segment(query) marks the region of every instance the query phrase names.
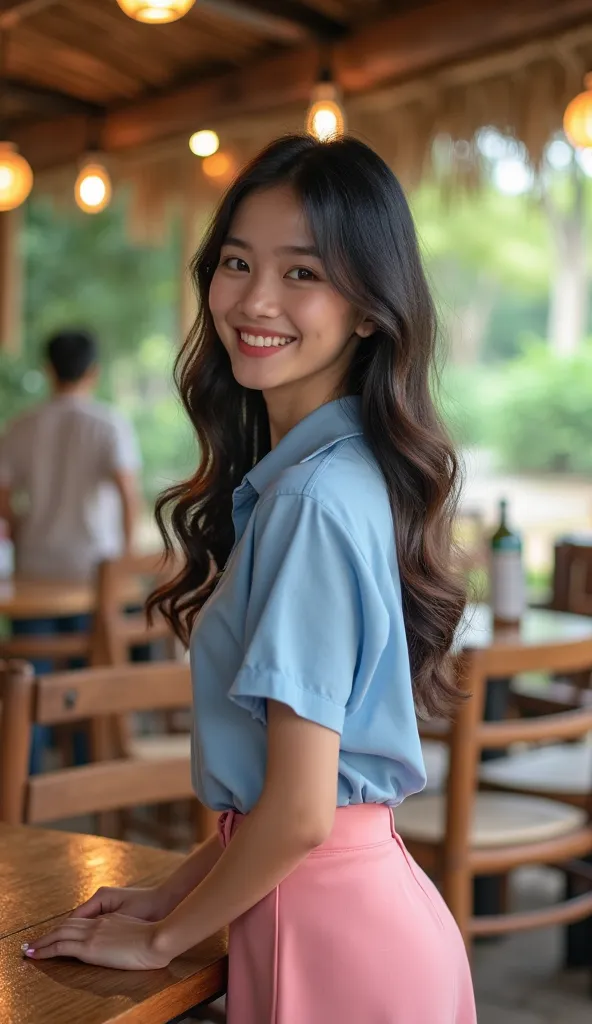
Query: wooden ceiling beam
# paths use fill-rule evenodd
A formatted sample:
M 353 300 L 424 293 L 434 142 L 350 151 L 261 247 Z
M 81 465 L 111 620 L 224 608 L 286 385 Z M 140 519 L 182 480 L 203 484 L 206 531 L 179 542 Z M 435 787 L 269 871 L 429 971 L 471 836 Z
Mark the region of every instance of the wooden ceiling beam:
M 90 115 L 98 113 L 102 108 L 56 91 L 31 86 L 8 79 L 3 81 L 0 96 L 0 116 L 5 104 L 15 103 L 29 109 L 32 117 L 36 116 L 68 116 L 77 114 Z
M 0 4 L 0 30 L 6 30 L 12 28 L 19 24 L 26 18 L 33 16 L 51 6 L 55 6 L 58 0 L 3 0 Z
M 222 20 L 229 20 L 236 24 L 243 25 L 279 42 L 294 44 L 308 41 L 313 35 L 334 37 L 341 27 L 330 19 L 307 8 L 293 0 L 283 0 L 280 8 L 275 0 L 200 0 L 200 9 Z
M 332 46 L 333 65 L 337 79 L 349 94 L 364 91 L 392 82 L 402 81 L 459 62 L 495 52 L 583 24 L 592 17 L 592 0 L 482 0 L 478 6 L 471 0 L 442 0 L 437 4 L 362 26 Z M 107 151 L 119 151 L 150 144 L 191 131 L 203 125 L 214 125 L 223 119 L 272 111 L 307 101 L 319 67 L 319 45 L 307 45 L 257 61 L 242 69 L 226 73 L 109 111 L 104 121 L 103 144 Z M 38 130 L 32 125 L 12 134 L 34 166 L 41 168 L 67 162 L 72 156 L 72 119 L 45 124 Z

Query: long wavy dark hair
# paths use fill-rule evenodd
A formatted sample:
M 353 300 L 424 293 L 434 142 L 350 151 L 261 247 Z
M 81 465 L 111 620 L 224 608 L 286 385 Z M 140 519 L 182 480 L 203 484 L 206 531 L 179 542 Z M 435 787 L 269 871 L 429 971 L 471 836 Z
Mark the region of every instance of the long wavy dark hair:
M 156 516 L 169 555 L 173 549 L 173 535 L 182 551 L 185 565 L 171 583 L 156 590 L 148 600 L 149 614 L 158 608 L 186 644 L 199 608 L 214 589 L 233 545 L 232 494 L 247 472 L 270 450 L 269 425 L 263 393 L 244 388 L 234 379 L 228 355 L 216 331 L 208 303 L 209 287 L 237 208 L 249 194 L 281 185 L 291 187 L 301 203 L 329 281 L 357 310 L 376 324 L 376 332 L 357 347 L 340 393 L 361 396 L 364 435 L 384 475 L 392 507 L 402 585 L 404 613 L 417 709 L 428 714 L 440 713 L 453 702 L 458 692 L 449 672 L 448 654 L 465 602 L 464 588 L 451 570 L 451 527 L 457 499 L 458 471 L 456 456 L 434 405 L 431 392 L 436 353 L 437 325 L 435 310 L 421 262 L 413 220 L 400 183 L 382 159 L 361 141 L 348 137 L 322 144 L 305 135 L 285 137 L 272 143 L 245 168 L 223 198 L 191 266 L 198 299 L 198 314 L 175 366 L 175 382 L 197 436 L 201 459 L 194 476 L 166 491 L 157 501 Z

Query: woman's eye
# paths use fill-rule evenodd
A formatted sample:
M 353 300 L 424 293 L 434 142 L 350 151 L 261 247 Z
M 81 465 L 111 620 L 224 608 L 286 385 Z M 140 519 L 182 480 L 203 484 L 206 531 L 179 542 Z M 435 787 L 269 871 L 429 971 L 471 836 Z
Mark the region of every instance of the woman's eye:
M 248 272 L 249 270 L 248 264 L 240 258 L 236 257 L 228 257 L 222 261 L 224 266 L 231 270 L 243 272 Z
M 286 276 L 292 280 L 303 281 L 313 281 L 318 280 L 317 275 L 308 268 L 298 267 L 289 271 Z

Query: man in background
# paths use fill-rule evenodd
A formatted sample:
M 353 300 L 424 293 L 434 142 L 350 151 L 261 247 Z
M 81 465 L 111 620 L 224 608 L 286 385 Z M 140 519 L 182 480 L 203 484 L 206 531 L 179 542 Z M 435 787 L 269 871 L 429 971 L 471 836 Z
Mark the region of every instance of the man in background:
M 10 423 L 0 443 L 0 519 L 7 520 L 15 548 L 16 574 L 34 580 L 91 582 L 100 561 L 115 557 L 130 552 L 139 511 L 137 475 L 141 463 L 133 428 L 118 411 L 93 399 L 99 374 L 97 341 L 91 333 L 69 329 L 56 334 L 46 343 L 45 359 L 51 390 L 51 398 Z M 12 621 L 12 631 L 15 636 L 37 636 L 90 631 L 91 623 L 87 616 Z M 50 729 L 38 726 L 33 730 L 30 766 L 32 774 L 42 770 L 44 753 L 50 742 Z M 87 761 L 85 733 L 74 734 L 75 763 Z M 33 662 L 38 675 L 52 670 L 52 661 L 38 659 Z
M 0 518 L 8 519 L 15 548 L 17 575 L 31 579 L 91 581 L 100 561 L 130 551 L 139 510 L 137 475 L 140 464 L 138 447 L 131 424 L 116 410 L 93 399 L 99 374 L 97 341 L 93 335 L 83 330 L 64 330 L 52 336 L 45 347 L 46 367 L 52 393 L 50 399 L 13 421 L 0 441 Z

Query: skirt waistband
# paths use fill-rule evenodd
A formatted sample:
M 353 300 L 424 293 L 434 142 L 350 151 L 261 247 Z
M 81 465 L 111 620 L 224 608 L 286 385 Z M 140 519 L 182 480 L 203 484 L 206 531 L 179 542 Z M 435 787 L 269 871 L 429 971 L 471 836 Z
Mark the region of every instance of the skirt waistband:
M 331 834 L 311 855 L 337 849 L 352 849 L 375 845 L 386 841 L 395 836 L 395 827 L 393 809 L 385 805 L 373 804 L 360 804 L 337 808 Z M 227 845 L 245 816 L 232 810 L 221 813 L 218 824 L 218 833 L 223 846 Z

